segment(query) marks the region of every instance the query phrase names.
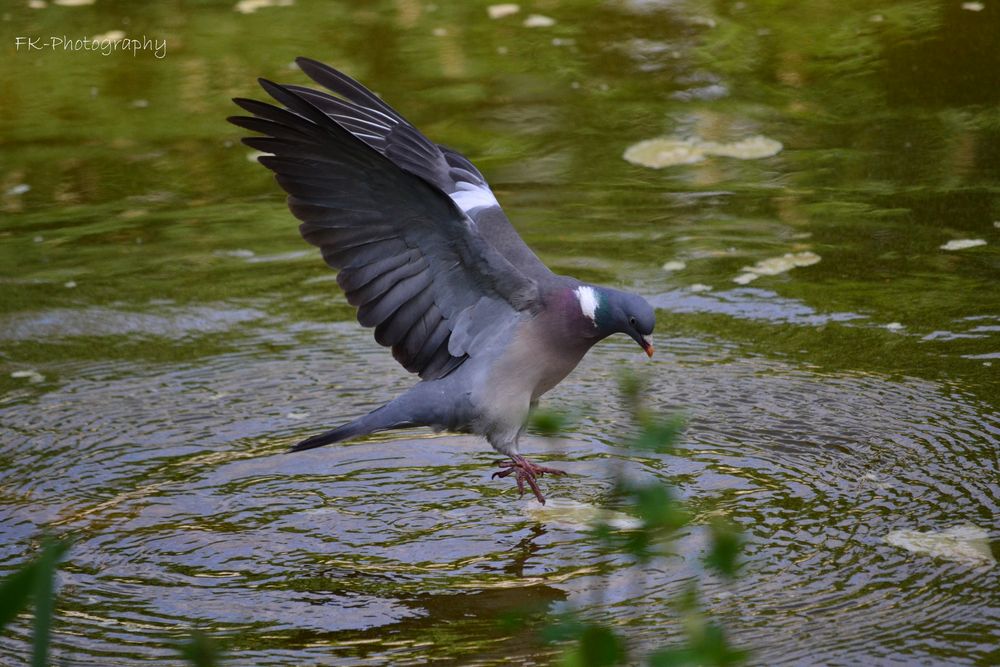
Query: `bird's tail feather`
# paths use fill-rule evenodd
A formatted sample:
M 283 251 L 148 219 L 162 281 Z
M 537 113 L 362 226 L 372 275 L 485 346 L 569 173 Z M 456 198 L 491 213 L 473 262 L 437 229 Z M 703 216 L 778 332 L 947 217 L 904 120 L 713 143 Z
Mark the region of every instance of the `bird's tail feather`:
M 361 434 L 355 432 L 355 426 L 356 422 L 351 422 L 321 434 L 313 436 L 302 441 L 293 446 L 289 451 L 294 452 L 307 450 L 348 439 Z
M 407 419 L 402 419 L 392 414 L 396 410 L 391 410 L 392 402 L 358 419 L 331 430 L 306 439 L 293 446 L 289 451 L 294 452 L 307 450 L 380 431 L 419 425 L 415 422 Z

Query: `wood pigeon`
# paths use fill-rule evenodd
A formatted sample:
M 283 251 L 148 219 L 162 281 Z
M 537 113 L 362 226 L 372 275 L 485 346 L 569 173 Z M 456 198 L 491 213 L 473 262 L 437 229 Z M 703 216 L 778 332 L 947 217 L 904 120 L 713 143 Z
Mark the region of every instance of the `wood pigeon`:
M 394 400 L 356 420 L 300 442 L 292 450 L 300 451 L 385 430 L 421 426 L 480 435 L 509 460 L 493 477 L 514 476 L 522 496 L 526 485 L 544 503 L 536 478 L 564 472 L 532 463 L 519 452 L 518 442 L 536 400 L 566 377 L 595 343 L 614 333 L 628 334 L 651 357 L 655 312 L 643 297 L 552 273 L 516 233 L 479 170 L 464 156 L 429 139 L 365 87 L 339 71 L 314 60 L 300 58 L 295 61 L 307 76 L 334 94 L 297 85 L 280 85 L 261 78 L 258 83 L 284 108 L 241 97 L 233 101 L 254 117 L 232 116 L 229 122 L 265 136 L 243 138 L 244 143 L 264 153 L 258 161 L 274 172 L 306 241 L 319 247 L 328 266 L 339 270 L 337 280 L 363 327 L 374 327 L 374 338 L 407 370 L 419 375 L 420 381 Z

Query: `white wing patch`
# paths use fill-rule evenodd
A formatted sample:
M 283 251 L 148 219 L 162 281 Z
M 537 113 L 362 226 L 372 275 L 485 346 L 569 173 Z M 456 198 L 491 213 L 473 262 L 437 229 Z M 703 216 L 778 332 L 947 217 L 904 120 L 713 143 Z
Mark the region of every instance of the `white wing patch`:
M 578 286 L 575 291 L 583 314 L 596 325 L 596 313 L 598 306 L 598 296 L 594 288 L 587 286 Z
M 449 194 L 455 203 L 467 214 L 475 209 L 496 206 L 500 206 L 492 192 L 487 188 L 475 184 L 464 182 L 458 182 L 456 185 L 458 190 Z

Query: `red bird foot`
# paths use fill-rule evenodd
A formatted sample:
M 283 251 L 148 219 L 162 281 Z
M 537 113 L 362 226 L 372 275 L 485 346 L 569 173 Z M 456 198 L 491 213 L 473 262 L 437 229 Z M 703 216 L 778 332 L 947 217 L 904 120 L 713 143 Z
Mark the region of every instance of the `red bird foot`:
M 515 479 L 521 496 L 523 496 L 525 483 L 530 487 L 536 498 L 541 504 L 545 505 L 545 499 L 540 491 L 536 479 L 547 473 L 555 475 L 566 475 L 565 471 L 538 465 L 531 462 L 525 457 L 518 454 L 511 455 L 512 462 L 508 463 L 500 461 L 496 465 L 506 469 L 492 474 L 491 478 L 504 478 L 512 474 L 516 475 Z

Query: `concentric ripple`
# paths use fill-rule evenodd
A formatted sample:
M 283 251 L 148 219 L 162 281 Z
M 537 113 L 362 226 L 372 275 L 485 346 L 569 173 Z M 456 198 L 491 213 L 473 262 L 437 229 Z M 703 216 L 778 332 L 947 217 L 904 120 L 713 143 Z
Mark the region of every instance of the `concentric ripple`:
M 676 559 L 639 568 L 597 549 L 574 524 L 529 513 L 510 483 L 488 477 L 495 455 L 473 437 L 393 434 L 294 455 L 283 452 L 294 439 L 359 413 L 405 386 L 389 360 L 369 355 L 366 332 L 347 329 L 335 335 L 344 352 L 335 359 L 292 342 L 310 331 L 304 327 L 286 335 L 284 351 L 267 355 L 225 354 L 186 368 L 101 365 L 77 368 L 57 389 L 3 406 L 2 557 L 8 563 L 26 554 L 27 539 L 47 526 L 74 535 L 76 542 L 62 574 L 57 653 L 75 664 L 131 664 L 172 655 L 172 643 L 196 626 L 230 638 L 239 655 L 260 665 L 285 663 L 290 653 L 326 664 L 442 657 L 487 663 L 505 661 L 513 649 L 524 663 L 546 654 L 524 630 L 501 630 L 502 616 L 533 605 L 590 607 L 598 598 L 635 629 L 640 648 L 660 646 L 680 631 L 671 621 L 670 600 L 697 571 L 700 530 L 681 540 Z M 702 516 L 723 512 L 742 525 L 749 538 L 746 572 L 733 586 L 709 581 L 707 608 L 765 663 L 850 662 L 873 656 L 917 659 L 933 651 L 932 638 L 947 634 L 971 661 L 990 650 L 989 615 L 1000 611 L 995 596 L 998 569 L 911 554 L 884 541 L 893 528 L 941 529 L 964 522 L 989 528 L 1000 511 L 996 483 L 997 420 L 964 396 L 926 381 L 853 373 L 822 375 L 693 339 L 675 339 L 652 367 L 649 401 L 664 412 L 685 406 L 690 421 L 680 453 L 637 458 L 615 444 L 626 419 L 607 390 L 616 367 L 641 365 L 631 344 L 609 341 L 558 393 L 554 403 L 581 414 L 568 440 L 530 440 L 525 450 L 568 469 L 572 476 L 544 481 L 550 496 L 600 508 L 606 502 L 612 461 L 677 486 Z M 462 639 L 449 645 L 425 638 L 444 622 Z M 400 379 L 365 389 L 350 380 L 373 372 Z M 25 640 L 23 625 L 0 649 L 12 660 Z M 252 652 L 238 649 L 249 636 L 258 639 Z

